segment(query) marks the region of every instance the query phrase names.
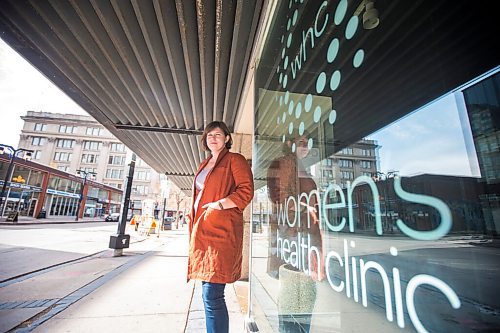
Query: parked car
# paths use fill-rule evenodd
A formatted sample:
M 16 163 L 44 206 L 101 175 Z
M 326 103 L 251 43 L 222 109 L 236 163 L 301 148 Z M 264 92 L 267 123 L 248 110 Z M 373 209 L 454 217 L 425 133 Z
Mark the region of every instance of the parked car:
M 163 230 L 172 230 L 172 225 L 175 221 L 175 217 L 165 217 L 164 219 L 163 226 Z
M 120 215 L 120 213 L 112 213 L 110 214 L 105 217 L 105 221 L 108 222 L 115 222 L 119 221 Z

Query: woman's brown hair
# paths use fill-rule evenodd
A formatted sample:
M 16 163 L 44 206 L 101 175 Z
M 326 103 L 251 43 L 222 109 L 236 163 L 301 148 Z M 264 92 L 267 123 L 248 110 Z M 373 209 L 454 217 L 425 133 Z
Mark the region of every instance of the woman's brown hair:
M 224 133 L 225 136 L 229 136 L 229 140 L 226 142 L 225 147 L 228 149 L 230 149 L 233 143 L 233 141 L 229 130 L 227 126 L 224 122 L 220 121 L 213 121 L 206 126 L 202 135 L 201 142 L 202 148 L 205 152 L 210 150 L 207 145 L 206 141 L 208 133 L 212 131 L 217 128 L 221 129 Z

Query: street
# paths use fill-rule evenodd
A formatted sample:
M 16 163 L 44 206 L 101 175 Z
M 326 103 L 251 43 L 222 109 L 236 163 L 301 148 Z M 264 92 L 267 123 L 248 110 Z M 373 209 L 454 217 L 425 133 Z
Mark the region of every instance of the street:
M 109 273 L 136 263 L 148 256 L 142 256 L 162 244 L 157 238 L 146 239 L 131 231 L 131 247 L 123 257 L 113 257 L 113 251 L 108 249 L 109 237 L 116 232 L 117 223 L 98 222 L 94 223 L 0 226 L 0 332 L 5 332 L 19 325 L 31 325 L 27 320 L 49 308 L 68 295 L 73 295 L 73 300 L 77 301 L 112 278 Z M 93 282 L 94 288 L 74 294 L 84 286 L 91 286 Z M 108 279 L 101 279 L 108 275 Z

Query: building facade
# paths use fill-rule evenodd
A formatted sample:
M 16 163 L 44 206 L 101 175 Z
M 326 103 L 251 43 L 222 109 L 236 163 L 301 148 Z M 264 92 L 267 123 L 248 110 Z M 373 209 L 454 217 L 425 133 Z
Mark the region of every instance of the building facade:
M 119 141 L 107 130 L 90 116 L 28 111 L 26 115 L 22 117 L 24 123 L 18 147 L 34 150 L 32 161 L 75 175 L 78 170 L 95 173 L 96 182 L 122 190 L 127 176 L 128 168 L 127 164 L 131 157 L 131 152 L 124 144 Z M 130 199 L 133 205 L 134 212 L 140 214 L 141 207 L 140 202 L 145 199 L 151 199 L 157 202 L 161 202 L 161 176 L 139 158 L 136 158 L 135 170 L 132 190 Z
M 50 167 L 31 161 L 16 157 L 11 160 L 7 153 L 2 153 L 0 157 L 0 187 L 4 185 L 6 179 L 5 194 L 5 201 L 1 207 L 0 216 L 6 216 L 15 211 L 18 215 L 39 218 L 62 217 L 96 217 L 113 212 L 120 211 L 122 200 L 122 190 L 91 180 L 85 180 L 73 174 Z M 12 163 L 11 179 L 7 179 L 9 167 Z

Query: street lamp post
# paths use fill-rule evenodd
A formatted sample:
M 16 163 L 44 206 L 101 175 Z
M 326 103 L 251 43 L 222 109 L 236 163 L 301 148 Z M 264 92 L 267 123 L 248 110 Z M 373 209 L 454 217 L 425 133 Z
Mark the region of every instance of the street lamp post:
M 6 175 L 3 182 L 2 189 L 0 195 L 0 216 L 3 216 L 3 212 L 4 208 L 7 198 L 5 198 L 5 194 L 7 183 L 11 179 L 14 165 L 14 160 L 17 156 L 18 153 L 23 152 L 25 153 L 24 156 L 26 159 L 31 157 L 34 151 L 32 150 L 21 148 L 15 149 L 11 146 L 2 144 L 0 144 L 0 154 L 6 153 L 6 151 L 10 151 L 9 163 Z
M 393 232 L 393 227 L 392 214 L 391 212 L 391 217 L 389 222 L 388 212 L 391 208 L 390 206 L 390 202 L 388 199 L 389 192 L 388 187 L 388 179 L 392 178 L 397 175 L 398 171 L 390 171 L 386 173 L 381 172 L 377 171 L 376 173 L 377 175 L 377 179 L 381 180 L 385 183 L 383 184 L 384 198 L 385 217 L 386 225 L 386 229 L 390 229 L 391 233 Z
M 94 172 L 87 172 L 89 171 L 79 169 L 79 170 L 76 171 L 77 175 L 83 178 L 83 182 L 80 192 L 77 208 L 76 214 L 75 221 L 78 221 L 79 217 L 79 214 L 81 203 L 83 199 L 83 194 L 86 183 L 87 180 L 89 175 L 92 177 L 96 177 L 96 173 Z

